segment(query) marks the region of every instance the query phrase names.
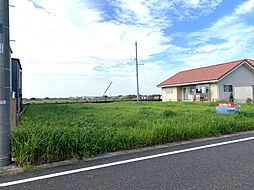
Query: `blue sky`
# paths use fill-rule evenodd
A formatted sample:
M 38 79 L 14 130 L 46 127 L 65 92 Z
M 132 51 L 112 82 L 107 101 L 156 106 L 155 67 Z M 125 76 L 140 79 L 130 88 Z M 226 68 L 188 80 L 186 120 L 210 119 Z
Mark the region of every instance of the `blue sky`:
M 135 40 L 138 44 L 139 62 L 145 65 L 139 67 L 140 71 L 140 94 L 149 94 L 160 93 L 160 89 L 156 85 L 176 73 L 182 70 L 247 58 L 254 59 L 254 0 L 127 0 L 39 0 L 10 0 L 16 7 L 11 9 L 10 15 L 11 29 L 11 38 L 17 41 L 11 45 L 14 52 L 13 57 L 20 58 L 23 68 L 23 91 L 24 97 L 58 97 L 81 96 L 85 95 L 94 96 L 102 95 L 108 84 L 114 82 L 107 95 L 136 94 L 135 67 Z

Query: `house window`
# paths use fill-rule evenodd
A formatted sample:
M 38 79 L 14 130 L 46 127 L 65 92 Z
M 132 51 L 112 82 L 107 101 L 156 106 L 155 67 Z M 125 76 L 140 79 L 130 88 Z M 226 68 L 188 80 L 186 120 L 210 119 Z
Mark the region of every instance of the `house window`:
M 196 94 L 202 94 L 200 93 L 207 94 L 209 93 L 209 87 L 207 86 L 197 86 L 196 89 Z
M 232 92 L 233 90 L 233 89 L 232 85 L 224 85 L 224 92 Z
M 196 93 L 202 93 L 202 88 L 201 87 L 197 87 L 196 89 Z
M 168 94 L 172 94 L 173 92 L 173 90 L 171 89 L 166 89 L 166 93 Z

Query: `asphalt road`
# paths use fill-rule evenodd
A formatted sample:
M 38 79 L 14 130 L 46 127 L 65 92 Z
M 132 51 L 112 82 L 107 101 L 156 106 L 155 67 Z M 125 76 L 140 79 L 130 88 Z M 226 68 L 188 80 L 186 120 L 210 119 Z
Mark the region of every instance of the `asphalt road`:
M 254 134 L 237 135 L 237 136 L 221 138 L 213 140 L 187 144 L 141 152 L 116 156 L 108 158 L 95 160 L 48 169 L 14 176 L 4 177 L 0 177 L 0 185 L 4 183 L 41 176 L 88 167 L 93 168 L 93 170 L 84 171 L 66 175 L 33 181 L 1 188 L 2 189 L 70 189 L 162 189 L 231 189 L 254 189 L 254 140 L 250 140 L 246 141 L 212 147 L 207 147 L 197 150 L 190 149 L 190 151 L 178 152 L 182 150 L 224 142 L 250 137 L 254 137 Z M 176 151 L 177 154 L 168 155 L 127 163 L 121 163 L 117 165 L 95 169 L 92 167 L 104 164 L 115 163 L 120 161 L 161 154 Z

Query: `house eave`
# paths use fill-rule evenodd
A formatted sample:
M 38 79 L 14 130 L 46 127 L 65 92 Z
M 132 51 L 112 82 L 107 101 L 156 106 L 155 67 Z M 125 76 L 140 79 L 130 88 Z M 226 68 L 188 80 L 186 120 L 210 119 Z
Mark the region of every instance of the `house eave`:
M 168 85 L 160 86 L 156 86 L 159 88 L 170 87 L 185 86 L 193 85 L 200 84 L 212 83 L 216 83 L 220 80 L 210 80 L 208 81 L 201 81 L 188 83 L 176 84 Z
M 243 65 L 245 64 L 253 73 L 254 71 L 254 67 L 247 61 L 243 61 L 243 62 L 233 69 L 220 78 L 218 81 L 221 81 L 222 80 L 233 72 L 239 68 Z

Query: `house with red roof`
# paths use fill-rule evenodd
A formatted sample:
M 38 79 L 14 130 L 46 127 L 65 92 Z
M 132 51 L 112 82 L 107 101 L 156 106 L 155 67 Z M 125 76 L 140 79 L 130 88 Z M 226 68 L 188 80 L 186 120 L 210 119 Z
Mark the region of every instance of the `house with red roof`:
M 228 100 L 231 92 L 236 102 L 242 103 L 247 101 L 248 98 L 253 100 L 254 88 L 253 90 L 254 80 L 254 61 L 249 59 L 235 61 L 199 68 L 183 71 L 178 73 L 157 85 L 158 88 L 159 86 L 162 90 L 162 101 L 207 101 Z

